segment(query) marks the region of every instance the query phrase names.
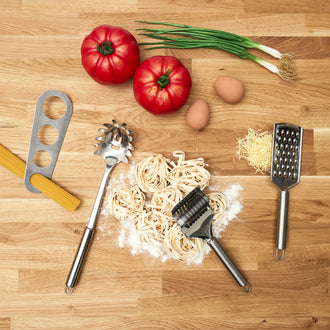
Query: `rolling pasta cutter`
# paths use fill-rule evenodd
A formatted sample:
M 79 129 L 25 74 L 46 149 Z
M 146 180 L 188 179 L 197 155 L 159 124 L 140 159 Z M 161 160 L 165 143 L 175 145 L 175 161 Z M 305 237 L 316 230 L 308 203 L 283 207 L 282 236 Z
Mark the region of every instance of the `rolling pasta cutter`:
M 288 204 L 289 194 L 288 190 L 295 186 L 299 183 L 300 179 L 301 159 L 303 128 L 295 125 L 284 123 L 274 124 L 273 135 L 272 161 L 271 164 L 271 181 L 280 188 L 280 195 L 278 213 L 277 236 L 276 257 L 279 261 L 284 259 L 284 252 L 286 248 L 287 225 L 288 217 Z M 281 250 L 281 255 L 278 254 Z
M 207 195 L 197 186 L 172 209 L 172 214 L 174 218 L 187 238 L 200 238 L 205 240 L 213 249 L 245 293 L 248 293 L 252 290 L 250 285 L 224 251 L 217 240 L 213 237 L 212 230 L 212 222 L 214 214 L 209 205 L 209 200 Z
M 75 285 L 78 279 L 84 263 L 89 248 L 91 244 L 96 225 L 96 222 L 107 182 L 111 172 L 115 165 L 121 162 L 128 163 L 127 157 L 131 156 L 130 150 L 134 150 L 132 143 L 134 141 L 133 132 L 127 129 L 125 123 L 120 125 L 114 120 L 112 120 L 112 124 L 104 124 L 105 128 L 98 129 L 103 135 L 96 138 L 96 140 L 101 142 L 94 145 L 99 149 L 93 153 L 102 156 L 105 161 L 105 170 L 90 217 L 78 248 L 69 274 L 66 282 L 65 293 L 69 295 L 72 294 Z

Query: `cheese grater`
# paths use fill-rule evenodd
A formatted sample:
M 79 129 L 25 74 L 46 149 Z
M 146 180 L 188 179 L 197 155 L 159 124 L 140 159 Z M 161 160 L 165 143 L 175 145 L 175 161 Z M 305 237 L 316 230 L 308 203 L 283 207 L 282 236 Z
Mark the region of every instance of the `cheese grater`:
M 278 213 L 277 236 L 276 258 L 279 260 L 284 260 L 284 253 L 286 246 L 287 227 L 288 215 L 288 204 L 289 194 L 288 190 L 298 184 L 300 179 L 301 157 L 303 130 L 303 128 L 298 126 L 286 123 L 279 123 L 274 124 L 273 135 L 272 161 L 271 164 L 271 181 L 280 188 L 280 193 Z M 281 250 L 281 256 L 278 254 Z
M 217 255 L 241 287 L 245 293 L 249 293 L 252 290 L 250 285 L 230 259 L 222 248 L 217 240 L 213 237 L 212 230 L 212 221 L 214 213 L 213 212 L 209 205 L 209 200 L 206 194 L 198 187 L 196 187 L 172 209 L 172 214 L 174 218 L 187 238 L 198 238 L 205 239 L 209 245 L 213 248 Z

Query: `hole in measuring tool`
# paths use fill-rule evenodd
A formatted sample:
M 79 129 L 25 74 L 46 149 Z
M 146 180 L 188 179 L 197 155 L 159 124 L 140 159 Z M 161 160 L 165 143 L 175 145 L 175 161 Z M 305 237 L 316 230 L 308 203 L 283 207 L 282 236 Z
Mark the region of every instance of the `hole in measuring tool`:
M 43 104 L 43 111 L 46 116 L 51 119 L 59 119 L 63 117 L 65 115 L 66 111 L 66 105 L 64 101 L 60 98 L 56 96 L 51 96 L 46 99 L 45 100 Z
M 51 160 L 51 157 L 49 153 L 45 151 L 42 150 L 35 153 L 34 156 L 33 160 L 36 166 L 41 167 L 46 167 L 50 164 Z
M 43 125 L 38 131 L 38 137 L 39 141 L 45 145 L 50 145 L 55 144 L 58 138 L 58 133 L 57 128 L 51 125 Z

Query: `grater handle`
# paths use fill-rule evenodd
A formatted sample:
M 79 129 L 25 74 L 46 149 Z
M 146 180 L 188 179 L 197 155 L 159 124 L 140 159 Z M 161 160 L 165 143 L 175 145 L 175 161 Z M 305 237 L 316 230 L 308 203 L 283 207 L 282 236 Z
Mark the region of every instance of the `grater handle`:
M 222 248 L 218 241 L 213 237 L 209 239 L 208 238 L 207 242 L 213 249 L 216 253 L 219 258 L 223 263 L 238 283 L 241 287 L 242 289 L 245 293 L 249 293 L 251 291 L 251 287 L 250 285 L 237 268 Z
M 279 209 L 278 221 L 277 232 L 277 240 L 276 257 L 279 261 L 284 259 L 284 253 L 286 246 L 287 229 L 288 213 L 288 209 L 289 191 L 286 189 L 282 190 L 281 190 L 280 194 Z M 281 250 L 281 256 L 279 255 Z

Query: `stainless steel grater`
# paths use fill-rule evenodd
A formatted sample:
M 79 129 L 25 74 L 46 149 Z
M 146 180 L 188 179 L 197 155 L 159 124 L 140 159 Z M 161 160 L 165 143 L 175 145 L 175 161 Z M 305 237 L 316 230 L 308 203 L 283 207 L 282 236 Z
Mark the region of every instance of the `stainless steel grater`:
M 274 124 L 273 135 L 273 143 L 271 169 L 271 181 L 281 189 L 280 194 L 278 213 L 277 240 L 276 257 L 279 261 L 284 259 L 284 253 L 286 246 L 288 211 L 288 202 L 289 194 L 288 190 L 298 184 L 300 179 L 301 157 L 303 130 L 303 128 L 292 124 L 284 123 Z M 280 257 L 279 255 L 279 251 L 283 251 Z

